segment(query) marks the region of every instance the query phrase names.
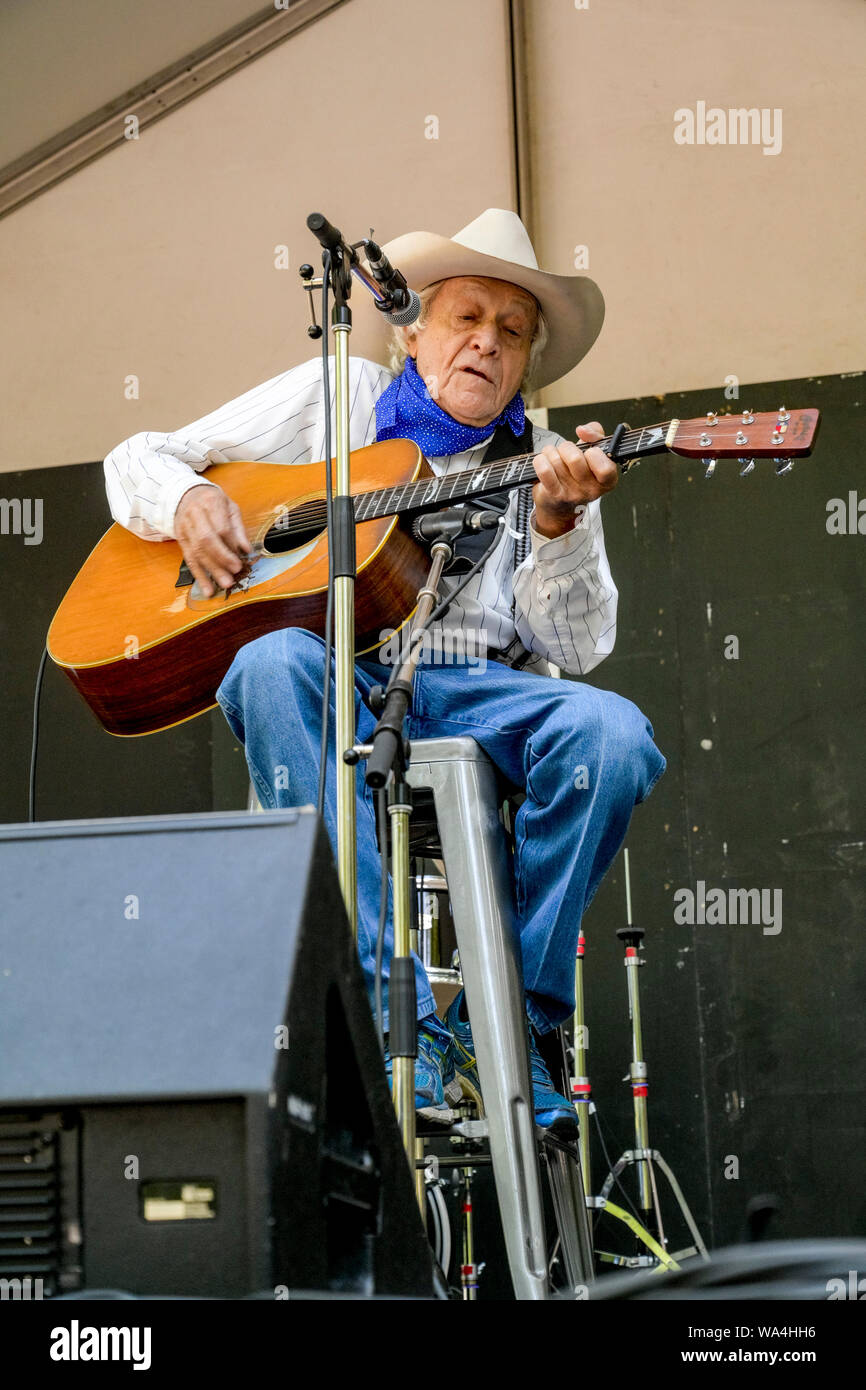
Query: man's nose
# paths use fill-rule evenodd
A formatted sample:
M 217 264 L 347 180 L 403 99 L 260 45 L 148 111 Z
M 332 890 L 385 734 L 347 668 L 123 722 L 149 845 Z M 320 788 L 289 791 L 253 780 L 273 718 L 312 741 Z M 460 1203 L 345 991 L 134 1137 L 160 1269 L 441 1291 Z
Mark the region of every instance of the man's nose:
M 493 323 L 481 323 L 476 326 L 471 345 L 478 347 L 480 351 L 488 355 L 497 351 L 500 345 L 500 335 L 497 326 Z

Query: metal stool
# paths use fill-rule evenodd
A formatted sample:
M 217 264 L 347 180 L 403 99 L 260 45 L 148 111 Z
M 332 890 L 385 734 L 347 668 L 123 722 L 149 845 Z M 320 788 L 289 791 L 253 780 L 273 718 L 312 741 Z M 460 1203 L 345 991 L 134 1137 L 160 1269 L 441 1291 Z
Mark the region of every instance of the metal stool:
M 474 738 L 457 737 L 413 740 L 408 778 L 418 803 L 410 820 L 410 849 L 414 857 L 442 858 L 484 1103 L 488 1142 L 511 1277 L 518 1300 L 543 1300 L 551 1297 L 538 1148 L 541 1136 L 566 1277 L 575 1292 L 593 1279 L 592 1245 L 577 1147 L 547 1139 L 536 1129 L 529 1067 L 525 1004 L 519 943 L 513 912 L 506 837 L 498 812 L 504 798 L 495 766 Z M 248 810 L 262 810 L 251 785 Z
M 519 944 L 514 918 L 505 833 L 499 818 L 501 795 L 495 766 L 472 737 L 457 737 L 413 741 L 408 779 L 413 789 L 431 791 L 449 896 L 488 1127 L 488 1139 L 511 1275 L 517 1299 L 546 1299 L 550 1294 L 536 1128 L 529 1069 L 525 1005 Z M 568 1282 L 575 1288 L 592 1280 L 591 1241 L 578 1156 L 553 1142 L 544 1149 Z

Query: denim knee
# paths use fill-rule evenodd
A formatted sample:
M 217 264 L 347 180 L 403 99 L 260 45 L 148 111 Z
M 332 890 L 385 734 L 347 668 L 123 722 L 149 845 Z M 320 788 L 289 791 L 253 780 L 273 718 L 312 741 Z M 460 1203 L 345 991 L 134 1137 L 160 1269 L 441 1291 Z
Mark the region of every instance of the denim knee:
M 275 630 L 247 643 L 238 650 L 229 671 L 254 669 L 258 673 L 283 670 L 287 665 L 292 669 L 305 669 L 312 665 L 322 669 L 324 664 L 324 645 L 321 639 L 311 632 L 301 628 L 290 627 Z
M 245 644 L 237 652 L 217 692 L 217 699 L 224 708 L 227 703 L 236 708 L 242 701 L 244 695 L 274 680 L 305 673 L 322 678 L 324 667 L 324 647 L 321 639 L 303 629 L 288 628 L 276 630 Z
M 544 729 L 549 738 L 548 751 L 555 754 L 558 767 L 579 780 L 583 776 L 585 787 L 592 778 L 593 770 L 607 781 L 622 780 L 625 789 L 638 803 L 645 799 L 665 769 L 667 763 L 653 741 L 653 729 L 643 712 L 631 701 L 617 694 L 576 683 L 564 683 L 564 688 Z M 535 754 L 540 751 L 536 740 Z
M 635 805 L 643 802 L 666 769 L 666 761 L 654 741 L 654 732 L 650 721 L 639 707 L 625 697 L 612 695 L 612 699 L 616 701 L 616 717 L 612 719 L 610 735 L 614 746 L 610 751 L 609 756 L 628 762 L 638 774 L 635 795 Z

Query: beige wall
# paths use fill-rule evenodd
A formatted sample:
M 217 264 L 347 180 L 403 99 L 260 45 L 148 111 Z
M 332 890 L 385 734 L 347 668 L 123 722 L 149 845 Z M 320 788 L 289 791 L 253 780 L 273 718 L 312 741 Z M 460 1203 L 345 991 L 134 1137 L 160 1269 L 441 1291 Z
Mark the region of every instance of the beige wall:
M 569 273 L 575 244 L 589 246 L 589 272 L 604 290 L 608 314 L 600 340 L 584 363 L 544 394 L 548 406 L 720 385 L 732 373 L 745 383 L 866 367 L 863 333 L 866 229 L 863 182 L 866 111 L 866 6 L 859 0 L 597 0 L 579 12 L 569 0 L 528 0 L 529 86 L 532 94 L 533 170 L 540 259 L 552 270 Z M 703 100 L 709 107 L 782 109 L 782 150 L 774 157 L 752 146 L 675 144 L 674 112 Z
M 92 460 L 140 429 L 173 429 L 318 350 L 305 335 L 306 303 L 297 287 L 296 266 L 315 252 L 303 218 L 320 209 L 357 238 L 373 223 L 382 240 L 417 227 L 451 233 L 488 205 L 513 206 L 514 195 L 504 1 L 354 0 L 0 222 L 0 261 L 6 268 L 2 362 L 4 417 L 0 469 Z M 589 0 L 589 10 L 576 10 L 572 0 L 526 0 L 533 220 L 541 265 L 568 274 L 576 244 L 585 243 L 609 308 L 603 336 L 583 365 L 544 395 L 549 405 L 719 385 L 729 373 L 747 382 L 863 367 L 863 151 L 866 8 L 860 0 L 695 0 Z M 775 158 L 749 146 L 679 146 L 673 141 L 674 111 L 702 100 L 709 105 L 782 108 L 783 147 Z M 338 93 L 327 128 L 316 121 L 318 81 L 337 33 L 342 46 Z M 400 33 L 409 58 L 382 76 L 378 35 Z M 274 246 L 289 245 L 291 270 L 274 269 Z M 124 399 L 124 379 L 139 377 L 140 399 Z M 425 117 L 439 116 L 439 140 L 425 139 Z
M 6 165 L 168 67 L 216 39 L 237 24 L 268 11 L 262 0 L 207 0 L 184 4 L 171 0 L 85 0 L 2 0 L 0 7 L 0 165 Z
M 456 230 L 487 205 L 509 206 L 513 198 L 504 6 L 500 0 L 440 0 L 408 25 L 403 0 L 352 0 L 259 60 L 0 221 L 0 263 L 14 269 L 5 296 L 1 370 L 5 403 L 0 468 L 23 468 L 98 459 L 117 443 L 141 429 L 171 430 L 320 350 L 305 334 L 308 310 L 296 269 L 305 259 L 318 263 L 317 245 L 304 225 L 307 213 L 321 210 L 355 240 L 374 227 L 384 241 L 414 227 Z M 320 80 L 329 71 L 328 48 L 339 40 L 344 54 L 330 111 L 320 100 Z M 377 35 L 408 32 L 403 59 L 385 74 Z M 140 379 L 140 400 L 124 399 L 124 379 L 131 373 Z M 274 247 L 288 244 L 291 269 L 274 269 Z M 439 139 L 425 139 L 425 117 L 439 117 Z

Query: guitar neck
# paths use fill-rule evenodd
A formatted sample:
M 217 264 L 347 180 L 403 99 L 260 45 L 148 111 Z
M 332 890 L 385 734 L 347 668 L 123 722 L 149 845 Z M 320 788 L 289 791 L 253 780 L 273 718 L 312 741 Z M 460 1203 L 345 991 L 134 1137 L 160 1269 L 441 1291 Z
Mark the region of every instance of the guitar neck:
M 354 495 L 356 522 L 389 515 L 418 513 L 442 508 L 454 502 L 475 498 L 537 480 L 532 461 L 535 454 L 521 454 L 509 458 L 433 478 L 424 478 L 400 487 L 362 492 Z M 672 421 L 628 431 L 622 434 L 616 445 L 616 461 L 625 467 L 636 458 L 666 452 L 666 441 Z M 615 438 L 607 435 L 595 444 L 577 444 L 583 450 L 596 446 L 608 453 Z

